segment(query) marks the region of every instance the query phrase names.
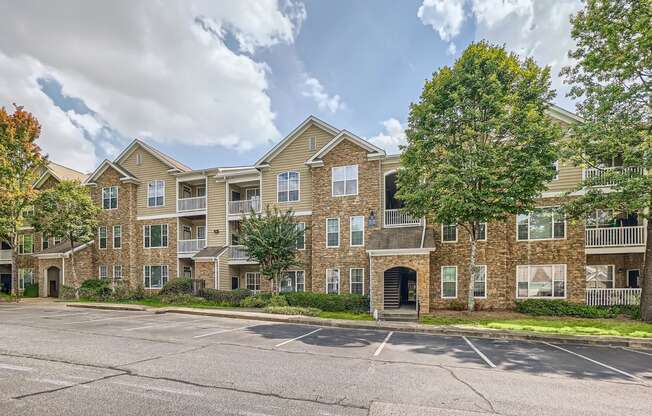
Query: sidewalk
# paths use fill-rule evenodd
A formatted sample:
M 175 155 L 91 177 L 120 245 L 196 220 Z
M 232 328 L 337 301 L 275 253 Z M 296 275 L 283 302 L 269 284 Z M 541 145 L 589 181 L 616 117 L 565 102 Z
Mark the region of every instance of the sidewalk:
M 295 324 L 303 324 L 342 328 L 382 330 L 452 336 L 464 336 L 484 338 L 552 342 L 556 343 L 639 348 L 652 350 L 652 339 L 624 337 L 592 336 L 576 336 L 549 334 L 542 334 L 530 332 L 485 329 L 454 326 L 439 326 L 408 322 L 364 321 L 329 319 L 303 316 L 271 314 L 266 313 L 228 309 L 208 309 L 175 307 L 153 308 L 140 305 L 99 303 L 67 303 L 68 307 L 131 311 L 146 311 L 158 314 L 173 313 L 239 319 L 255 320 Z

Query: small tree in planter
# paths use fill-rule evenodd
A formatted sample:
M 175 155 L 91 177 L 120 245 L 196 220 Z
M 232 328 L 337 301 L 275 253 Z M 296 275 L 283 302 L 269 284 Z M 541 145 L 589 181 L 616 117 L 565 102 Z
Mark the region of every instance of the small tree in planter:
M 252 212 L 242 220 L 241 229 L 241 242 L 245 247 L 249 257 L 259 262 L 261 271 L 264 276 L 274 283 L 276 292 L 280 290 L 280 280 L 284 272 L 302 263 L 296 258 L 297 246 L 297 241 L 303 237 L 304 230 L 300 229 L 294 221 L 294 214 L 292 210 L 282 212 L 277 208 L 271 209 L 268 205 L 264 214 Z

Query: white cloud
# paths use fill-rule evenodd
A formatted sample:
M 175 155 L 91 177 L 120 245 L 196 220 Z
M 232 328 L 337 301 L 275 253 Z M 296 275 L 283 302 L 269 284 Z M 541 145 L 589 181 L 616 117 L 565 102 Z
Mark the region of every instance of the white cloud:
M 450 42 L 447 48 L 447 53 L 450 55 L 456 55 L 454 54 L 458 51 L 457 50 L 456 46 L 454 42 Z
M 477 22 L 481 23 L 490 28 L 512 14 L 515 14 L 517 18 L 531 13 L 534 0 L 472 0 L 472 10 Z
M 98 128 L 89 117 L 62 112 L 36 87 L 35 78 L 44 77 L 56 80 L 62 87 L 62 94 L 80 99 L 92 110 L 96 122 L 131 139 L 147 131 L 152 140 L 170 143 L 185 143 L 195 145 L 220 145 L 242 151 L 279 137 L 268 91 L 269 66 L 250 55 L 257 50 L 281 43 L 291 43 L 306 15 L 301 3 L 285 0 L 281 5 L 277 0 L 243 1 L 166 1 L 164 8 L 159 1 L 133 1 L 93 2 L 77 0 L 62 7 L 57 3 L 27 1 L 15 3 L 0 2 L 0 15 L 7 17 L 0 29 L 0 48 L 4 61 L 0 68 L 0 84 L 9 68 L 29 62 L 33 64 L 21 71 L 12 73 L 13 83 L 23 87 L 9 87 L 6 81 L 0 89 L 0 106 L 16 101 L 42 118 L 44 138 L 56 135 L 56 147 L 44 142 L 44 148 L 57 155 L 65 148 L 77 153 L 90 147 L 73 145 L 83 139 L 82 129 L 90 134 Z M 64 127 L 70 130 L 68 137 L 52 131 Z M 54 124 L 45 114 L 59 114 L 58 124 Z M 230 41 L 236 42 L 235 50 L 229 49 Z
M 329 95 L 319 80 L 313 77 L 306 76 L 302 93 L 303 96 L 313 99 L 317 104 L 320 110 L 327 110 L 334 113 L 345 108 L 345 104 L 341 99 L 339 95 Z
M 404 129 L 399 120 L 394 118 L 390 118 L 382 122 L 385 130 L 379 133 L 379 134 L 368 139 L 370 142 L 386 150 L 387 154 L 395 154 L 400 152 L 399 145 L 403 145 L 406 144 L 406 135 Z
M 465 20 L 464 9 L 464 0 L 424 0 L 422 5 L 418 9 L 417 15 L 425 25 L 430 25 L 437 31 L 441 39 L 446 41 L 450 40 L 459 34 L 462 24 Z

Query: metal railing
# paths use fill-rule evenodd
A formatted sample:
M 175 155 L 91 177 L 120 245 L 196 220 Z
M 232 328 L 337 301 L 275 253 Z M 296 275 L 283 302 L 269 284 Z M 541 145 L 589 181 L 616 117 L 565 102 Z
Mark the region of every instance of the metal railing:
M 254 198 L 254 199 L 231 201 L 227 204 L 229 205 L 229 214 L 243 214 L 249 213 L 252 209 L 256 212 L 260 212 L 261 203 L 259 198 Z
M 626 227 L 617 227 L 585 228 L 585 247 L 612 247 L 641 246 L 645 245 L 645 235 L 646 233 L 645 226 L 630 226 Z
M 230 260 L 250 262 L 256 262 L 255 260 L 250 258 L 245 247 L 246 246 L 235 245 L 229 246 L 229 256 Z
M 178 240 L 177 252 L 184 253 L 197 252 L 206 247 L 206 239 L 192 239 L 190 240 Z
M 641 288 L 586 288 L 586 302 L 588 305 L 601 306 L 626 305 L 638 305 L 640 302 L 641 292 Z
M 205 195 L 200 197 L 183 198 L 177 200 L 177 211 L 180 212 L 202 210 L 206 209 L 206 199 Z
M 629 167 L 616 167 L 594 168 L 586 168 L 583 172 L 583 179 L 592 181 L 594 186 L 607 186 L 612 185 L 616 182 L 609 177 L 613 171 L 613 173 L 621 173 L 630 176 L 639 176 L 643 174 L 643 168 L 636 166 Z
M 384 218 L 384 225 L 389 227 L 393 226 L 414 225 L 422 225 L 422 219 L 416 219 L 399 209 L 385 209 Z

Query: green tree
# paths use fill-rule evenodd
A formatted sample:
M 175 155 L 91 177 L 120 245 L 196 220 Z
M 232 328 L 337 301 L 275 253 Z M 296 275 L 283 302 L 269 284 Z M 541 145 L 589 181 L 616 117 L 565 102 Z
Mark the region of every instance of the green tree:
M 37 120 L 31 113 L 24 111 L 22 107 L 14 105 L 14 114 L 8 114 L 4 107 L 0 108 L 0 240 L 4 240 L 11 246 L 12 254 L 11 262 L 12 268 L 12 290 L 18 295 L 18 282 L 17 263 L 19 230 L 28 224 L 28 219 L 24 214 L 32 204 L 38 192 L 33 188 L 36 181 L 45 168 L 47 162 L 36 143 L 40 133 L 40 126 Z
M 63 180 L 55 187 L 44 191 L 39 194 L 34 204 L 34 218 L 32 222 L 36 231 L 40 232 L 46 235 L 65 239 L 69 243 L 71 251 L 70 257 L 71 261 L 73 281 L 77 281 L 74 250 L 77 244 L 86 242 L 92 239 L 98 224 L 97 219 L 100 209 L 93 201 L 87 188 L 83 186 L 77 181 Z
M 398 174 L 398 197 L 404 201 L 406 212 L 417 217 L 424 216 L 439 223 L 456 224 L 468 233 L 470 248 L 468 270 L 468 309 L 474 309 L 473 283 L 476 266 L 476 245 L 482 222 L 505 221 L 512 215 L 533 209 L 536 200 L 546 188 L 546 182 L 555 177 L 554 164 L 557 157 L 556 142 L 561 138 L 561 130 L 545 113 L 554 94 L 550 87 L 549 68 L 539 68 L 532 59 L 520 60 L 517 55 L 507 53 L 504 48 L 481 42 L 471 44 L 451 67 L 445 66 L 435 72 L 431 80 L 426 82 L 419 101 L 411 105 L 407 130 L 407 143 L 401 156 L 402 169 Z
M 572 17 L 572 36 L 577 46 L 568 55 L 575 60 L 575 64 L 562 70 L 567 82 L 573 86 L 568 96 L 580 100 L 577 109 L 584 122 L 574 125 L 566 148 L 578 166 L 593 168 L 596 174 L 584 181 L 580 188 L 586 191 L 566 207 L 570 215 L 579 218 L 596 209 L 610 209 L 622 213 L 636 212 L 649 218 L 649 210 L 652 206 L 652 116 L 652 3 L 648 0 L 615 0 L 607 1 L 587 0 L 583 9 Z M 652 221 L 647 220 L 647 242 L 641 306 L 642 320 L 652 321 L 652 240 Z M 605 193 L 603 187 L 594 187 L 605 183 L 613 183 Z M 622 168 L 606 168 L 613 164 L 613 157 Z
M 264 214 L 252 212 L 241 221 L 241 242 L 245 247 L 249 256 L 259 262 L 261 273 L 275 284 L 276 292 L 280 289 L 280 280 L 284 272 L 293 267 L 302 265 L 296 256 L 297 250 L 297 241 L 303 238 L 304 230 L 300 229 L 294 221 L 294 214 L 292 210 L 282 212 L 277 208 L 271 209 L 268 205 Z

